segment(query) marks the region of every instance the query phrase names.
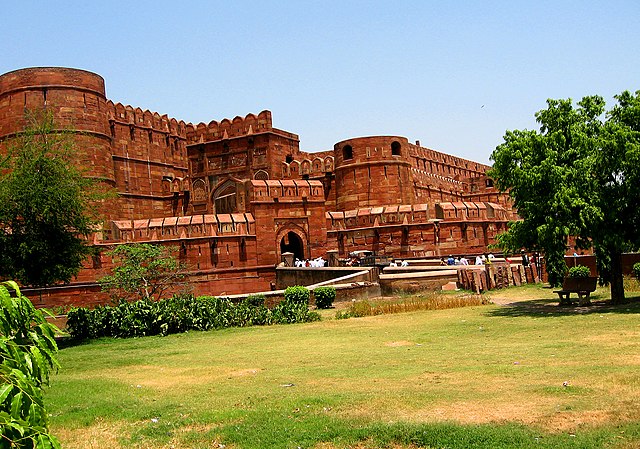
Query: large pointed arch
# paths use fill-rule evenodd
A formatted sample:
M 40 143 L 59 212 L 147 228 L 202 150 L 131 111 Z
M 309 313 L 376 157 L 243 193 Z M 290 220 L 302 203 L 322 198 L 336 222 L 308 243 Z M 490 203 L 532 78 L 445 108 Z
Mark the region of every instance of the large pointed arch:
M 238 183 L 233 179 L 228 179 L 217 185 L 211 196 L 213 211 L 216 214 L 226 214 L 237 213 L 238 209 L 237 205 L 238 189 Z

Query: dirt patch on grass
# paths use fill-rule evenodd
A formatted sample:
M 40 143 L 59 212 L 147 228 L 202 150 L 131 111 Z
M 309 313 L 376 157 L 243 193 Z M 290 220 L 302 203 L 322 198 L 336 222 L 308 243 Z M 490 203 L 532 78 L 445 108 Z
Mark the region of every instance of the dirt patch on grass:
M 405 341 L 399 341 L 387 342 L 383 345 L 390 347 L 396 347 L 409 346 L 413 346 L 416 344 L 414 343 L 409 341 L 403 340 Z
M 181 387 L 203 385 L 214 382 L 217 379 L 223 379 L 240 378 L 257 375 L 264 370 L 260 368 L 231 369 L 224 367 L 213 369 L 209 367 L 186 368 L 166 367 L 162 367 L 150 365 L 142 365 L 140 366 L 104 371 L 100 374 L 110 378 L 117 378 L 135 388 L 150 388 L 160 390 L 172 389 L 177 386 Z
M 390 421 L 421 423 L 452 422 L 464 425 L 517 423 L 538 428 L 548 432 L 574 432 L 581 428 L 629 422 L 636 420 L 637 407 L 632 406 L 628 411 L 628 405 L 621 405 L 620 409 L 594 410 L 560 410 L 557 398 L 531 397 L 515 397 L 503 400 L 438 402 L 423 408 L 410 408 L 399 406 L 385 406 L 384 415 L 380 415 L 380 403 L 362 404 L 342 413 L 353 418 L 365 417 Z
M 98 449 L 108 448 L 115 449 L 119 449 L 123 447 L 119 441 L 123 434 L 130 425 L 123 422 L 114 422 L 96 421 L 92 426 L 75 429 L 59 428 L 52 429 L 54 434 L 61 440 L 62 447 L 69 448 Z
M 230 372 L 228 377 L 240 377 L 256 375 L 262 371 L 262 369 L 258 368 L 250 368 L 248 369 L 243 369 Z
M 205 433 L 215 428 L 215 424 L 195 424 L 185 426 L 175 429 L 177 435 L 168 443 L 162 445 L 155 442 L 151 444 L 147 441 L 136 443 L 126 442 L 129 436 L 140 423 L 133 423 L 117 421 L 113 422 L 98 420 L 91 426 L 75 429 L 59 428 L 53 429 L 54 434 L 59 438 L 64 448 L 69 449 L 145 449 L 151 447 L 158 449 L 188 449 L 192 446 L 180 442 L 181 436 L 191 433 Z

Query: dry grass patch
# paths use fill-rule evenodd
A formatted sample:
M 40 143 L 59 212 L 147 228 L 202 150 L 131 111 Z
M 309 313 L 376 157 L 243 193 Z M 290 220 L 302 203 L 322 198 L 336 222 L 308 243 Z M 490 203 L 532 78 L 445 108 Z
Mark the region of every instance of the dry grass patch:
M 405 341 L 399 341 L 387 342 L 386 341 L 385 346 L 392 347 L 411 346 L 414 346 L 416 343 L 404 340 Z
M 64 447 L 74 447 L 88 449 L 107 449 L 105 448 L 118 449 L 123 448 L 119 440 L 130 432 L 133 427 L 131 423 L 119 421 L 112 421 L 98 420 L 91 425 L 86 427 L 70 429 L 63 427 L 56 429 L 56 435 L 61 441 Z

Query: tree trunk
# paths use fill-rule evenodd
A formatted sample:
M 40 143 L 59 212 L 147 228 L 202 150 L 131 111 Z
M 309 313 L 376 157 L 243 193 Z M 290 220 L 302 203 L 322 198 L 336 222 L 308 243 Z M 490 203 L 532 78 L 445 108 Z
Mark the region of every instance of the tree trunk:
M 624 302 L 625 298 L 623 276 L 621 258 L 621 253 L 615 251 L 611 253 L 611 286 L 610 284 L 611 299 L 612 303 L 618 304 Z

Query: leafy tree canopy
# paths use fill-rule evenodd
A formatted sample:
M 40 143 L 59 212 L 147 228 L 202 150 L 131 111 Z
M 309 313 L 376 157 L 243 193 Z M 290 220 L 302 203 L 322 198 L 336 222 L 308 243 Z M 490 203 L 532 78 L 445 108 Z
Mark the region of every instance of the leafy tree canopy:
M 56 129 L 52 114 L 38 113 L 29 115 L 29 126 L 13 139 L 5 142 L 6 156 L 0 182 L 0 277 L 18 279 L 23 285 L 46 286 L 59 282 L 69 282 L 79 271 L 90 249 L 85 239 L 94 231 L 98 222 L 94 201 L 101 197 L 96 186 L 96 181 L 84 176 L 77 166 L 78 150 L 75 146 L 72 133 Z
M 102 290 L 108 292 L 115 301 L 127 301 L 145 299 L 162 299 L 166 292 L 175 290 L 185 286 L 182 282 L 186 276 L 186 267 L 172 255 L 171 248 L 159 245 L 143 244 L 119 245 L 107 254 L 112 256 L 115 265 L 111 274 L 99 279 Z
M 593 248 L 597 257 L 602 280 L 611 283 L 612 300 L 619 301 L 624 299 L 620 258 L 622 252 L 638 248 L 640 244 L 640 216 L 637 206 L 640 202 L 640 191 L 637 187 L 640 180 L 640 90 L 634 94 L 626 91 L 615 97 L 618 103 L 607 112 L 605 101 L 599 96 L 585 97 L 574 106 L 572 99 L 547 101 L 547 108 L 538 112 L 535 117 L 540 126 L 540 131 L 524 130 L 507 131 L 502 144 L 492 153 L 493 167 L 490 174 L 499 189 L 509 192 L 522 220 L 511 224 L 508 232 L 498 237 L 499 244 L 506 250 L 514 252 L 523 247 L 544 252 L 551 285 L 559 285 L 566 271 L 564 259 L 569 236 L 574 236 L 580 248 Z

